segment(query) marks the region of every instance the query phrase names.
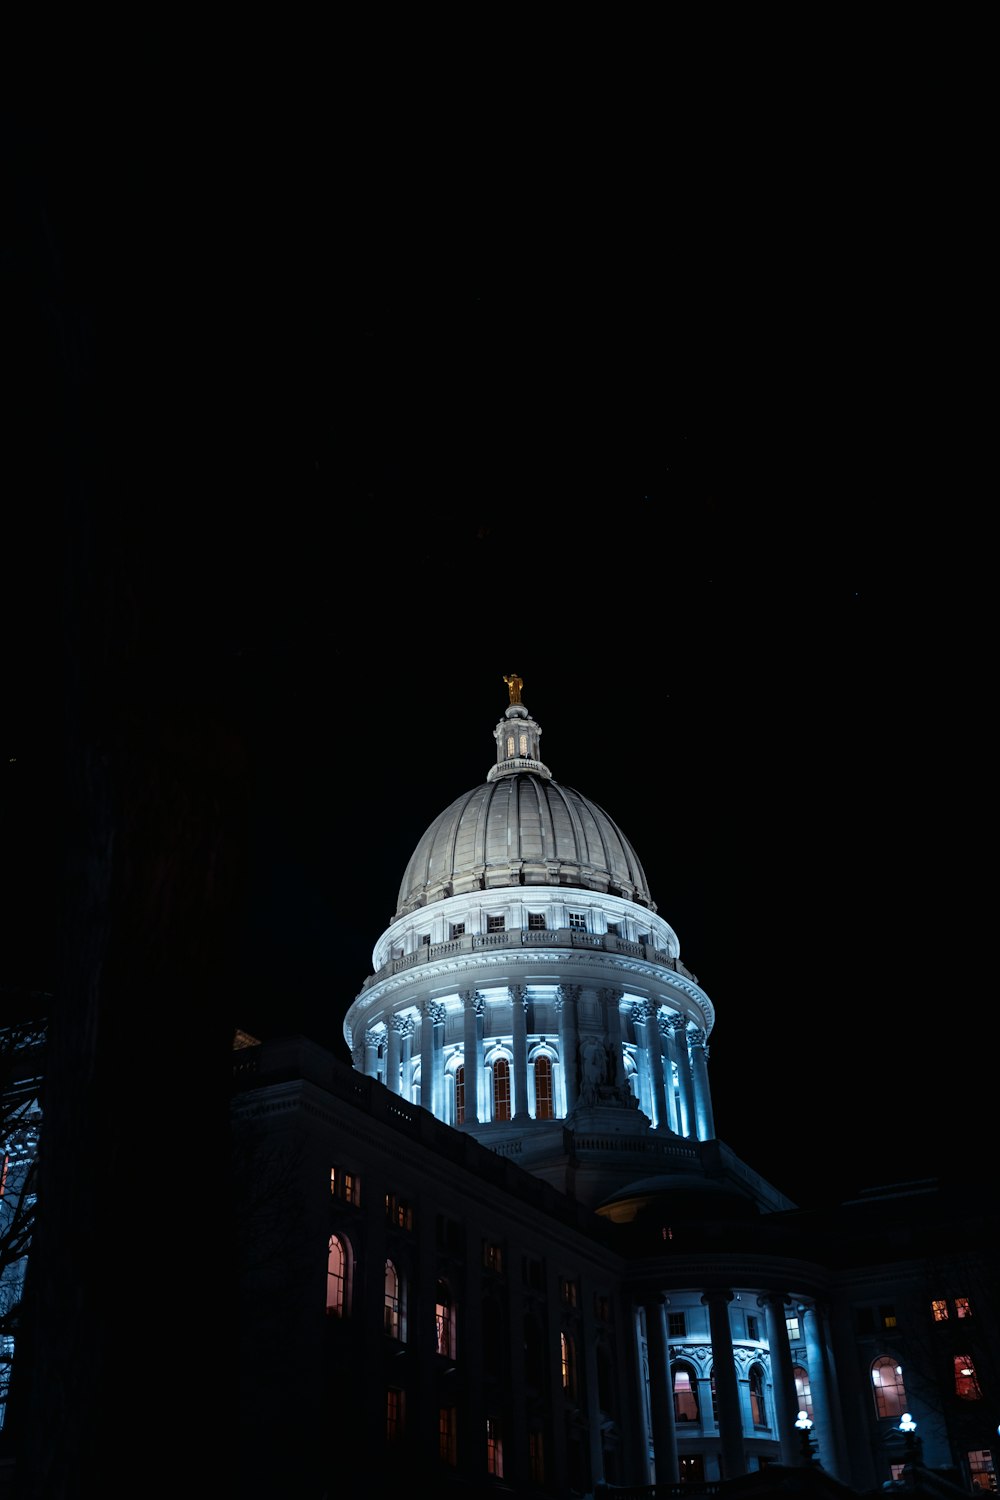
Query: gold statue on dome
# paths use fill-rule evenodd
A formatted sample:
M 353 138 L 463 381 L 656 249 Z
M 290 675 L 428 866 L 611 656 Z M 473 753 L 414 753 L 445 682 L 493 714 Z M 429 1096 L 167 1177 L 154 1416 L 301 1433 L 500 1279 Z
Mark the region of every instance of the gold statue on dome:
M 509 675 L 504 675 L 503 679 L 508 687 L 510 704 L 521 704 L 521 690 L 523 686 L 523 681 L 520 676 L 514 674 Z

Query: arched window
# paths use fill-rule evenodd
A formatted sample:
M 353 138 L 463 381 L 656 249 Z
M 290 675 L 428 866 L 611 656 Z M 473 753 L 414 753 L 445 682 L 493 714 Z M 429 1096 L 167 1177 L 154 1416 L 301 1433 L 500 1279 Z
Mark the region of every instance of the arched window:
M 560 1335 L 561 1375 L 563 1388 L 569 1396 L 576 1398 L 576 1354 L 574 1341 L 571 1335 L 563 1331 Z
M 436 1352 L 454 1359 L 456 1355 L 456 1341 L 455 1312 L 448 1284 L 445 1280 L 439 1279 L 436 1286 L 435 1309 L 436 1331 Z
M 977 1400 L 981 1399 L 982 1394 L 971 1358 L 967 1355 L 959 1355 L 954 1357 L 955 1392 L 958 1397 L 967 1400 Z
M 551 1060 L 546 1056 L 539 1056 L 534 1063 L 535 1104 L 535 1119 L 550 1119 L 554 1117 Z
M 465 1072 L 464 1065 L 460 1065 L 455 1070 L 455 1117 L 457 1125 L 463 1124 L 465 1120 Z
M 814 1418 L 810 1384 L 807 1370 L 803 1366 L 796 1365 L 793 1369 L 794 1380 L 797 1398 L 797 1410 L 804 1410 L 810 1419 Z
M 510 1072 L 509 1064 L 505 1058 L 500 1057 L 493 1063 L 493 1120 L 498 1121 L 505 1121 L 511 1119 Z
M 697 1394 L 696 1376 L 693 1368 L 685 1364 L 677 1363 L 673 1370 L 673 1385 L 675 1420 L 679 1422 L 695 1422 L 699 1420 L 699 1410 Z
M 326 1309 L 328 1315 L 339 1317 L 346 1317 L 350 1311 L 350 1273 L 351 1269 L 350 1248 L 346 1241 L 333 1234 L 329 1239 Z
M 405 1305 L 403 1282 L 393 1262 L 387 1258 L 385 1265 L 385 1281 L 384 1330 L 387 1336 L 405 1342 L 406 1334 Z
M 748 1381 L 751 1416 L 755 1427 L 767 1427 L 764 1372 L 760 1365 L 755 1364 L 750 1367 Z
M 899 1417 L 907 1408 L 907 1401 L 901 1368 L 893 1359 L 884 1356 L 875 1360 L 871 1367 L 871 1373 L 877 1417 Z

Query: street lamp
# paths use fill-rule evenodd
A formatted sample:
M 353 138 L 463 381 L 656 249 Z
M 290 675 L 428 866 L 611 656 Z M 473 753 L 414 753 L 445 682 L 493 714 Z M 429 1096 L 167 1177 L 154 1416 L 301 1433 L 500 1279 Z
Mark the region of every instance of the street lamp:
M 811 1466 L 814 1461 L 814 1445 L 809 1434 L 813 1424 L 805 1410 L 799 1410 L 794 1426 L 801 1432 L 801 1449 L 806 1466 Z
M 917 1456 L 916 1439 L 915 1435 L 917 1424 L 910 1413 L 904 1412 L 900 1420 L 898 1430 L 903 1434 L 905 1443 L 905 1460 L 906 1464 L 912 1464 Z

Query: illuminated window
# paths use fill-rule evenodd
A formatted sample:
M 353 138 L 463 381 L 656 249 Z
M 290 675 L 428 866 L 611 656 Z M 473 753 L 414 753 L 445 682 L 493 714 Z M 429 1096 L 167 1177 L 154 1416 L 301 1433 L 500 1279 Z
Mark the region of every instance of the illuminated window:
M 503 1448 L 497 1419 L 490 1417 L 487 1421 L 487 1471 L 499 1479 L 503 1478 Z
M 543 1055 L 537 1059 L 534 1065 L 535 1099 L 535 1119 L 550 1119 L 554 1116 L 551 1060 Z
M 455 1100 L 456 1124 L 461 1124 L 465 1122 L 465 1073 L 464 1066 L 459 1066 L 455 1071 Z
M 546 917 L 544 913 L 536 912 L 528 912 L 528 926 L 529 930 L 546 930 Z
M 814 1417 L 811 1393 L 811 1388 L 808 1373 L 804 1367 L 796 1365 L 793 1370 L 797 1399 L 797 1410 L 804 1410 L 810 1419 Z
M 562 1331 L 560 1339 L 561 1375 L 563 1389 L 573 1398 L 576 1394 L 576 1357 L 574 1339 L 568 1334 Z
M 350 1259 L 349 1248 L 338 1236 L 334 1235 L 329 1239 L 326 1309 L 328 1315 L 343 1317 L 350 1312 Z
M 507 739 L 507 757 L 514 757 L 515 747 L 515 739 L 513 735 L 509 735 Z
M 959 1355 L 954 1357 L 955 1391 L 956 1395 L 965 1400 L 980 1400 L 982 1395 L 971 1359 L 968 1355 Z
M 2 1167 L 0 1170 L 0 1198 L 4 1195 L 5 1191 L 9 1164 L 9 1154 L 5 1152 L 3 1156 Z
M 900 1417 L 907 1408 L 907 1403 L 901 1368 L 894 1360 L 888 1357 L 881 1357 L 872 1362 L 871 1373 L 877 1417 Z
M 391 1444 L 397 1443 L 403 1438 L 405 1407 L 404 1409 L 405 1394 L 403 1390 L 395 1388 L 389 1388 L 387 1392 L 386 1419 L 386 1441 Z
M 680 1422 L 694 1422 L 699 1420 L 699 1410 L 694 1372 L 689 1366 L 678 1364 L 674 1366 L 673 1385 L 675 1419 Z
M 519 737 L 519 753 L 521 757 L 526 757 L 528 753 L 528 742 L 526 733 L 522 733 Z
M 385 1198 L 385 1215 L 388 1222 L 398 1228 L 407 1231 L 412 1231 L 414 1222 L 412 1205 L 395 1194 L 386 1193 Z
M 961 1319 L 971 1317 L 971 1306 L 968 1298 L 964 1297 L 955 1297 L 955 1309 L 957 1318 Z
M 498 1058 L 493 1065 L 493 1120 L 498 1121 L 505 1121 L 511 1119 L 510 1072 L 509 1064 L 505 1058 Z
M 884 1329 L 894 1329 L 897 1325 L 896 1309 L 892 1306 L 881 1306 L 879 1309 L 879 1317 L 881 1324 Z
M 673 1338 L 680 1338 L 686 1336 L 686 1317 L 684 1312 L 671 1312 L 667 1314 L 668 1335 Z
M 797 1316 L 790 1316 L 786 1318 L 786 1327 L 790 1341 L 797 1342 L 801 1339 L 799 1320 Z
M 760 1365 L 753 1365 L 749 1372 L 749 1396 L 752 1419 L 755 1427 L 764 1427 L 768 1426 L 766 1413 L 765 1396 L 764 1373 Z
M 487 932 L 499 932 L 505 930 L 505 917 L 501 915 L 489 915 L 487 918 Z
M 949 1315 L 947 1301 L 943 1299 L 932 1300 L 932 1312 L 934 1321 L 938 1322 L 947 1321 Z
M 586 930 L 586 917 L 584 913 L 569 912 L 569 927 L 574 930 Z
M 543 1485 L 545 1481 L 545 1472 L 543 1434 L 537 1431 L 531 1431 L 529 1435 L 529 1471 L 532 1482 L 537 1485 Z
M 992 1452 L 988 1450 L 970 1450 L 967 1455 L 969 1466 L 971 1483 L 973 1490 L 981 1490 L 989 1492 L 997 1492 L 997 1481 Z
M 436 1337 L 436 1352 L 455 1359 L 456 1349 L 455 1309 L 452 1304 L 450 1290 L 446 1281 L 438 1280 L 436 1290 L 435 1313 Z
M 439 1409 L 439 1453 L 442 1461 L 452 1466 L 457 1465 L 457 1408 L 452 1407 Z
M 405 1310 L 402 1280 L 392 1260 L 385 1261 L 384 1306 L 384 1330 L 387 1336 L 405 1342 Z
M 357 1174 L 347 1172 L 338 1167 L 331 1167 L 330 1178 L 331 1195 L 355 1206 L 360 1206 L 360 1180 Z

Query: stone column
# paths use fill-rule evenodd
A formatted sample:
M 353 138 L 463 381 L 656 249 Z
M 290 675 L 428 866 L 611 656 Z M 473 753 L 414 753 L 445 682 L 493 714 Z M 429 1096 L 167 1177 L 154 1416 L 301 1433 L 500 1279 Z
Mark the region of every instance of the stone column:
M 638 1100 L 640 1109 L 655 1127 L 656 1119 L 656 1103 L 652 1097 L 649 1060 L 650 1007 L 646 1001 L 634 1001 L 630 1008 L 631 1023 L 636 1044 L 636 1058 L 638 1078 Z
M 469 1125 L 479 1124 L 480 1034 L 479 1019 L 482 1007 L 482 997 L 474 990 L 465 990 L 460 995 L 464 1013 L 464 1051 L 463 1060 L 465 1087 L 465 1123 Z
M 513 1076 L 514 1093 L 511 1117 L 512 1121 L 521 1123 L 528 1120 L 527 1067 L 527 1013 L 528 1000 L 526 986 L 514 985 L 509 988 L 512 1009 L 513 1059 Z
M 673 1032 L 675 1053 L 678 1070 L 680 1102 L 680 1132 L 683 1136 L 697 1138 L 696 1115 L 693 1093 L 691 1066 L 688 1050 L 687 1029 L 686 1019 L 678 1014 L 668 1018 Z
M 559 1018 L 559 1038 L 565 1093 L 566 1115 L 570 1114 L 577 1105 L 579 1097 L 577 1004 L 581 988 L 576 985 L 564 985 L 559 987 L 556 998 L 556 1007 Z
M 370 1028 L 365 1031 L 364 1048 L 364 1071 L 367 1076 L 377 1079 L 378 1069 L 378 1056 L 379 1034 L 374 1028 Z
M 713 1289 L 702 1296 L 702 1303 L 708 1305 L 712 1349 L 718 1407 L 723 1480 L 733 1478 L 746 1472 L 739 1390 L 729 1314 L 729 1304 L 734 1296 L 729 1289 Z
M 647 1060 L 652 1111 L 651 1121 L 654 1128 L 665 1128 L 669 1119 L 665 1090 L 661 1048 L 662 1040 L 656 1003 L 646 1004 L 647 1021 L 645 1031 L 645 1049 Z
M 787 1328 L 785 1310 L 788 1299 L 784 1293 L 769 1292 L 758 1297 L 758 1305 L 764 1309 L 771 1360 L 776 1422 L 781 1446 L 781 1463 L 787 1467 L 799 1466 L 802 1462 L 801 1443 L 795 1425 L 798 1408 L 793 1363 Z
M 400 1095 L 400 1070 L 402 1031 L 407 1022 L 401 1016 L 395 1015 L 391 1018 L 388 1030 L 388 1041 L 385 1084 L 394 1094 Z
M 806 1346 L 806 1360 L 813 1406 L 813 1425 L 811 1436 L 816 1443 L 817 1459 L 826 1471 L 844 1482 L 845 1478 L 837 1419 L 836 1385 L 820 1311 L 816 1305 L 799 1304 L 797 1309 L 802 1320 Z
M 432 1041 L 431 1099 L 428 1104 L 436 1118 L 442 1120 L 446 1120 L 444 1077 L 444 1058 L 443 1047 L 446 1015 L 445 1006 L 438 1001 L 427 1006 L 433 1024 Z
M 625 1081 L 620 1005 L 625 990 L 619 988 L 605 988 L 600 992 L 605 1015 L 605 1028 L 608 1041 L 608 1081 L 624 1103 L 624 1096 L 630 1092 Z
M 673 1066 L 676 1060 L 676 1049 L 671 1018 L 665 1015 L 657 1015 L 656 1022 L 661 1046 L 665 1061 L 663 1086 L 666 1105 L 666 1123 L 671 1131 L 678 1136 L 683 1134 L 673 1080 Z
M 416 1032 L 416 1023 L 413 1017 L 408 1017 L 400 1023 L 400 1034 L 402 1054 L 401 1058 L 402 1078 L 400 1091 L 401 1095 L 409 1101 L 413 1103 L 413 1082 L 412 1071 L 413 1039 Z
M 689 1033 L 696 1118 L 696 1137 L 701 1140 L 711 1140 L 715 1138 L 715 1131 L 707 1066 L 709 1052 L 706 1032 L 702 1029 L 695 1029 Z
M 673 1387 L 666 1330 L 665 1297 L 659 1295 L 644 1303 L 650 1383 L 650 1402 L 655 1468 L 656 1486 L 679 1483 L 680 1478 L 674 1410 Z

